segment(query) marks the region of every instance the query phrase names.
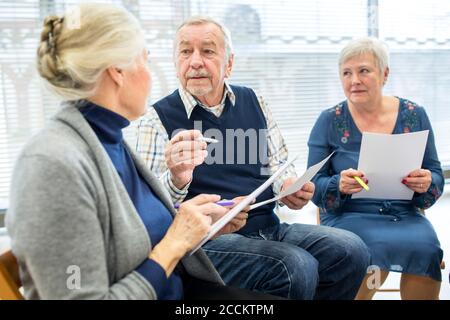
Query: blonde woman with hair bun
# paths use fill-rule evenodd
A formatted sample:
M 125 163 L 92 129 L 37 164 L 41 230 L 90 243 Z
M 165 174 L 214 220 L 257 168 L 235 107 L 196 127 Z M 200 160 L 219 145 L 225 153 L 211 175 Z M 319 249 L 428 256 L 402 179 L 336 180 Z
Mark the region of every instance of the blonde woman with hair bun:
M 212 223 L 230 209 L 215 204 L 220 196 L 203 194 L 183 203 L 175 212 L 172 200 L 152 173 L 148 171 L 124 140 L 121 130 L 144 113 L 151 83 L 143 32 L 136 18 L 123 8 L 110 5 L 96 4 L 83 4 L 75 8 L 79 14 L 79 26 L 73 27 L 67 23 L 72 17 L 51 15 L 45 19 L 37 52 L 37 66 L 39 74 L 49 89 L 63 100 L 63 106 L 41 131 L 26 144 L 15 165 L 10 192 L 10 206 L 6 218 L 12 249 L 19 263 L 25 299 L 166 299 L 230 297 L 257 299 L 263 295 L 223 286 L 222 280 L 202 249 L 191 256 L 185 255 L 206 236 Z M 222 229 L 221 233 L 235 232 L 245 224 L 247 213 L 243 212 Z

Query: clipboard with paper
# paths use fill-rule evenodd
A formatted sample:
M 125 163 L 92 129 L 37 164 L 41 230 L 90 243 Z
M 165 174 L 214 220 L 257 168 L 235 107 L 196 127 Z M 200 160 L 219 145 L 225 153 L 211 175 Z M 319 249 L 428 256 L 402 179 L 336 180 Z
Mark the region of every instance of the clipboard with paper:
M 298 157 L 297 155 L 282 165 L 272 176 L 234 207 L 227 213 L 213 224 L 209 233 L 190 253 L 191 255 L 197 251 L 202 245 L 208 241 L 221 229 L 246 207 L 251 203 L 266 189 L 273 184 L 276 179 L 282 175 L 285 171 Z M 311 180 L 314 176 L 323 166 L 333 154 L 334 152 L 318 163 L 312 166 L 288 188 L 275 197 L 266 201 L 259 202 L 250 206 L 250 210 L 254 209 L 265 204 L 276 201 L 299 190 L 305 183 Z

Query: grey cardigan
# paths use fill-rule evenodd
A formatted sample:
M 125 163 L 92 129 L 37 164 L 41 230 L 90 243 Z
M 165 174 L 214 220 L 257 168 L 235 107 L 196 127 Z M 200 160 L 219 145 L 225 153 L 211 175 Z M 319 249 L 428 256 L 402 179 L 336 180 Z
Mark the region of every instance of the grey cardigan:
M 10 206 L 6 216 L 7 229 L 11 238 L 12 250 L 18 260 L 26 299 L 158 299 L 151 284 L 135 270 L 148 256 L 152 246 L 147 232 L 110 159 L 94 132 L 76 107 L 70 105 L 64 107 L 50 120 L 46 127 L 29 141 L 19 156 L 13 173 L 10 194 Z M 203 250 L 199 250 L 192 256 L 183 258 L 182 263 L 187 272 L 194 277 L 217 283 L 224 283 Z M 171 213 L 175 215 L 170 198 L 157 179 L 127 146 L 141 174 Z

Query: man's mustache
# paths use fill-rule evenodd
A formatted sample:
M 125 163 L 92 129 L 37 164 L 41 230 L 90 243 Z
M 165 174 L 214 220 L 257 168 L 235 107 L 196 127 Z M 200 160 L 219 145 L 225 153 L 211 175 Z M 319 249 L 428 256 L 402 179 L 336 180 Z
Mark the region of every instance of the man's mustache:
M 186 78 L 188 79 L 201 77 L 210 78 L 210 76 L 207 72 L 201 71 L 192 71 L 194 72 L 189 72 L 186 74 Z

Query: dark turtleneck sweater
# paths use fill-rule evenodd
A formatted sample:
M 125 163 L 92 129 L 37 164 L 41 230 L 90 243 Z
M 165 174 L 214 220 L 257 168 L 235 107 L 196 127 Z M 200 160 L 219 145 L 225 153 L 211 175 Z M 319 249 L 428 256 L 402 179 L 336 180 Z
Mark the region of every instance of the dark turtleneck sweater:
M 172 217 L 169 211 L 158 198 L 137 170 L 131 156 L 125 147 L 123 138 L 122 129 L 128 126 L 130 123 L 127 119 L 112 111 L 90 102 L 80 107 L 80 111 L 83 115 L 95 133 L 105 149 L 118 173 L 134 205 L 146 228 L 153 247 L 159 243 L 166 233 L 172 222 Z M 154 288 L 159 300 L 170 300 L 181 299 L 183 296 L 183 287 L 181 277 L 175 272 L 167 278 L 164 270 L 158 263 L 151 259 L 147 259 L 135 270 L 145 277 Z

